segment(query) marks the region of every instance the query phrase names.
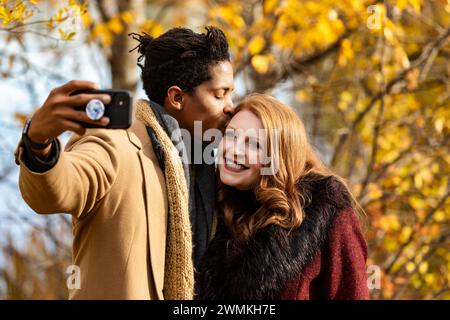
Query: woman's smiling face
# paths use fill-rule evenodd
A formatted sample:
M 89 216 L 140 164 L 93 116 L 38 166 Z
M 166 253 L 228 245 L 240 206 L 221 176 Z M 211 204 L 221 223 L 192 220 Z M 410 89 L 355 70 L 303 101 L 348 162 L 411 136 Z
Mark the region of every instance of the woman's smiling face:
M 218 167 L 222 183 L 241 190 L 249 190 L 255 188 L 259 183 L 261 176 L 261 160 L 264 154 L 264 141 L 263 126 L 259 118 L 252 112 L 245 109 L 236 113 L 231 120 L 226 128 L 225 135 L 219 146 L 219 163 Z

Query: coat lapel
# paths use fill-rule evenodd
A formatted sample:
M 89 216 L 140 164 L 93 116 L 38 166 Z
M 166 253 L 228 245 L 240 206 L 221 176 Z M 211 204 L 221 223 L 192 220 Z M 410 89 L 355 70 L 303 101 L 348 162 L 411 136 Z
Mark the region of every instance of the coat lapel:
M 158 160 L 154 152 L 144 124 L 139 121 L 135 121 L 128 131 L 129 140 L 140 150 L 138 152 L 142 168 L 144 183 L 143 185 L 146 208 L 147 220 L 148 243 L 151 267 L 158 299 L 164 299 L 163 294 L 166 244 L 167 230 L 167 220 L 168 206 L 164 176 L 159 167 Z M 161 195 L 155 194 L 158 190 L 158 181 L 162 188 Z M 157 201 L 153 200 L 158 197 L 162 198 Z M 164 214 L 160 214 L 163 210 Z

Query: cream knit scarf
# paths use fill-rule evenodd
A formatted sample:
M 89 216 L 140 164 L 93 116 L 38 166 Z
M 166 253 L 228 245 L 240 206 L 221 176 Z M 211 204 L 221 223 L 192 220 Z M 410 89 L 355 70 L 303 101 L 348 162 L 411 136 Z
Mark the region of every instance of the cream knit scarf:
M 193 299 L 194 289 L 194 271 L 192 259 L 192 242 L 191 227 L 189 217 L 187 184 L 184 174 L 182 162 L 178 152 L 170 138 L 158 122 L 156 117 L 153 111 L 146 101 L 140 99 L 136 105 L 136 118 L 144 122 L 145 125 L 153 129 L 157 138 L 163 147 L 165 168 L 165 177 L 169 206 L 168 231 L 166 248 L 164 286 L 163 291 L 164 299 L 173 300 L 188 300 Z

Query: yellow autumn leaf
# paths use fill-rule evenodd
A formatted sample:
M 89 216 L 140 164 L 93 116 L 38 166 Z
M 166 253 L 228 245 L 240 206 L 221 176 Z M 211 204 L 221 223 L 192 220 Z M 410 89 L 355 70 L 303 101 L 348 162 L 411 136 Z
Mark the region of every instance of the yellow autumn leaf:
M 442 133 L 442 131 L 444 127 L 445 123 L 445 118 L 441 117 L 437 119 L 436 119 L 434 123 L 434 126 L 437 133 Z
M 338 109 L 344 112 L 348 110 L 349 104 L 346 102 L 342 100 L 338 102 Z
M 146 20 L 139 26 L 140 30 L 151 35 L 155 37 L 160 35 L 163 31 L 163 28 L 161 24 L 155 21 L 150 20 Z
M 407 6 L 408 4 L 408 0 L 397 0 L 395 3 L 396 7 L 400 9 L 400 10 L 404 10 Z
M 425 274 L 428 270 L 428 266 L 429 268 L 428 262 L 425 261 L 421 263 L 420 264 L 418 269 L 420 274 Z
M 117 34 L 121 33 L 124 29 L 119 17 L 115 16 L 117 17 L 114 17 L 108 21 L 107 25 L 110 31 Z
M 406 269 L 408 273 L 412 273 L 410 272 L 414 271 L 415 267 L 415 264 L 412 262 L 408 262 L 406 265 Z
M 444 221 L 446 217 L 445 218 L 445 214 L 443 210 L 437 210 L 434 215 L 434 217 L 433 215 L 435 221 L 438 222 L 442 222 Z
M 88 27 L 91 26 L 92 22 L 93 22 L 91 17 L 89 13 L 87 12 L 81 16 L 81 20 L 84 27 Z
M 420 198 L 416 196 L 411 196 L 409 200 L 410 205 L 416 210 L 425 209 L 427 205 L 426 201 L 422 198 Z
M 274 11 L 279 2 L 279 0 L 267 0 L 263 2 L 263 9 L 265 14 L 267 14 Z
M 240 14 L 241 8 L 240 4 L 236 3 L 232 3 L 232 4 L 225 5 L 215 8 L 212 11 L 212 15 L 218 17 L 219 17 L 228 23 L 232 28 L 239 29 L 244 27 L 245 26 L 245 22 Z
M 373 183 L 370 183 L 367 187 L 368 191 L 368 195 L 369 199 L 374 200 L 378 199 L 382 197 L 383 193 L 379 186 Z
M 406 74 L 407 86 L 408 89 L 411 90 L 416 89 L 418 86 L 418 82 L 420 74 L 420 70 L 418 68 L 414 68 Z
M 430 273 L 429 273 L 424 276 L 425 282 L 429 285 L 433 284 L 436 280 L 436 278 L 434 274 Z
M 387 231 L 391 231 L 391 230 L 395 231 L 399 229 L 400 227 L 398 216 L 394 214 L 383 215 L 379 220 L 379 224 L 382 229 Z
M 421 174 L 419 173 L 418 173 L 414 175 L 414 185 L 419 189 L 421 189 L 423 185 L 423 179 Z
M 60 28 L 59 27 L 58 31 L 60 35 L 60 36 L 63 40 L 66 34 L 65 31 Z
M 306 90 L 298 90 L 296 93 L 296 99 L 299 101 L 303 102 L 307 102 L 311 100 L 311 98 L 309 94 Z
M 22 113 L 17 112 L 14 114 L 14 118 L 23 126 L 25 123 L 27 119 L 27 115 Z
M 133 21 L 134 17 L 133 13 L 130 11 L 125 11 L 120 14 L 121 19 L 127 24 L 129 24 Z
M 420 13 L 421 10 L 422 0 L 408 0 L 409 3 L 415 12 L 416 13 Z
M 396 59 L 401 65 L 405 69 L 410 67 L 410 62 L 407 54 L 403 48 L 399 46 L 398 45 L 395 49 L 395 54 L 394 54 Z
M 54 24 L 52 23 L 54 22 L 53 19 L 50 19 L 50 20 L 46 22 L 46 27 L 50 29 L 53 28 Z
M 341 100 L 342 100 L 346 102 L 351 102 L 353 100 L 353 96 L 351 92 L 347 90 L 343 91 L 340 95 Z
M 394 238 L 390 237 L 385 237 L 383 242 L 384 246 L 385 249 L 390 252 L 390 251 L 394 251 L 398 246 L 398 244 L 397 242 Z
M 251 63 L 253 67 L 257 72 L 261 74 L 265 74 L 269 69 L 270 64 L 273 60 L 272 56 L 269 54 L 265 55 L 256 55 L 251 59 Z
M 441 229 L 439 224 L 435 223 L 431 225 L 429 231 L 429 236 L 435 238 L 433 237 L 437 237 L 440 233 Z
M 249 52 L 251 55 L 255 55 L 261 52 L 265 45 L 265 41 L 263 37 L 260 35 L 256 35 L 250 42 L 248 48 Z
M 100 39 L 101 42 L 103 46 L 108 46 L 112 44 L 113 39 L 110 30 L 103 24 L 97 24 L 93 29 L 91 34 L 91 38 L 94 39 Z
M 69 15 L 64 15 L 64 11 L 63 8 L 60 8 L 57 12 L 52 18 L 55 21 L 59 24 L 68 19 Z
M 68 33 L 63 30 L 64 29 L 59 28 L 58 31 L 60 35 L 61 39 L 66 40 L 73 40 L 73 39 L 76 34 L 76 32 L 70 32 Z
M 385 38 L 390 44 L 395 45 L 397 41 L 392 29 L 386 27 L 383 29 Z
M 406 226 L 402 228 L 400 239 L 401 242 L 406 242 L 408 238 L 409 238 L 412 232 L 412 228 L 408 226 Z

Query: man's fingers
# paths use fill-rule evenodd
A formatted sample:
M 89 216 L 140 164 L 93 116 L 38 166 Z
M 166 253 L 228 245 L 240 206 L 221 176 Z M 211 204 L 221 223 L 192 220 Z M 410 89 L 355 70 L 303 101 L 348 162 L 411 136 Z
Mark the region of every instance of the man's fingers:
M 93 99 L 97 99 L 103 102 L 105 105 L 110 103 L 111 101 L 111 96 L 107 94 L 77 94 L 77 95 L 65 97 L 64 99 L 61 99 L 59 104 L 62 104 L 70 106 L 77 106 L 86 105 L 89 101 Z
M 70 109 L 66 110 L 65 111 L 63 117 L 66 119 L 73 121 L 81 122 L 91 124 L 102 126 L 106 126 L 109 122 L 109 118 L 105 117 L 100 118 L 102 119 L 96 120 L 91 120 L 84 111 L 78 111 Z
M 90 81 L 78 80 L 73 80 L 55 89 L 56 92 L 64 94 L 69 94 L 77 90 L 88 89 L 98 89 L 98 87 L 96 83 Z
M 86 130 L 82 125 L 76 122 L 68 120 L 61 120 L 61 123 L 66 131 L 71 131 L 76 133 L 79 135 L 84 135 L 84 134 Z

